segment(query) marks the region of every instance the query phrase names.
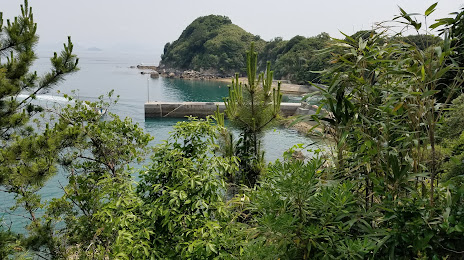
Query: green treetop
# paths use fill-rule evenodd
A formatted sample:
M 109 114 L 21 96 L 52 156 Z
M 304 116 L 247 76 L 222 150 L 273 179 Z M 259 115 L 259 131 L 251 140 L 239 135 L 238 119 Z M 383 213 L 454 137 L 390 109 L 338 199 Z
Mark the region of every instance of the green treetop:
M 33 19 L 32 8 L 29 7 L 27 0 L 21 7 L 21 15 L 5 22 L 2 18 L 2 13 L 0 13 L 0 140 L 8 140 L 13 130 L 24 125 L 32 115 L 41 110 L 38 106 L 32 105 L 29 101 L 34 98 L 36 94 L 46 92 L 57 83 L 63 79 L 64 75 L 77 70 L 78 59 L 72 53 L 73 45 L 68 37 L 68 43 L 64 45 L 64 49 L 59 56 L 55 53 L 51 61 L 53 67 L 51 71 L 42 77 L 38 77 L 36 72 L 30 72 L 29 70 L 36 57 L 34 48 L 38 41 L 38 37 L 36 33 L 37 25 Z M 17 99 L 20 93 L 29 93 L 28 98 L 21 100 Z
M 280 81 L 277 88 L 272 88 L 273 73 L 270 69 L 270 63 L 268 63 L 266 73 L 257 74 L 258 55 L 254 48 L 254 42 L 247 53 L 247 68 L 248 84 L 242 84 L 239 80 L 239 76 L 237 73 L 229 89 L 229 97 L 224 99 L 226 108 L 225 112 L 228 118 L 241 129 L 241 137 L 236 146 L 235 153 L 241 160 L 241 175 L 239 182 L 243 183 L 250 186 L 254 185 L 263 167 L 264 157 L 260 147 L 260 137 L 264 129 L 279 117 L 280 110 L 280 106 L 282 95 L 280 91 Z M 221 118 L 218 112 L 215 117 Z M 221 125 L 223 121 L 219 120 Z
M 4 20 L 0 12 L 0 187 L 2 192 L 13 193 L 16 197 L 16 207 L 23 207 L 26 211 L 30 220 L 35 221 L 37 217 L 35 211 L 41 207 L 40 196 L 36 193 L 43 185 L 56 171 L 55 165 L 58 148 L 48 127 L 40 128 L 34 128 L 28 123 L 32 117 L 43 110 L 40 106 L 31 103 L 37 94 L 44 93 L 63 79 L 66 74 L 76 71 L 78 60 L 72 53 L 73 45 L 68 37 L 68 43 L 64 45 L 64 49 L 59 56 L 56 52 L 51 60 L 52 68 L 50 72 L 40 77 L 34 72 L 30 72 L 30 68 L 36 59 L 34 48 L 38 41 L 37 26 L 33 18 L 32 9 L 25 0 L 21 8 L 21 14 L 11 20 Z M 21 98 L 19 94 L 26 94 L 27 98 Z

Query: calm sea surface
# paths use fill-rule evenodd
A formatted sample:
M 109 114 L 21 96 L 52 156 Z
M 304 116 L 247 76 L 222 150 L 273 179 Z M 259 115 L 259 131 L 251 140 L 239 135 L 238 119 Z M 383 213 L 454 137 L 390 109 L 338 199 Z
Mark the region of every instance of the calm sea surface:
M 120 95 L 118 104 L 111 108 L 111 112 L 118 114 L 121 118 L 131 117 L 134 122 L 139 124 L 155 138 L 153 145 L 167 139 L 172 127 L 179 119 L 156 119 L 144 120 L 144 104 L 147 100 L 154 101 L 222 101 L 223 97 L 227 95 L 227 83 L 208 81 L 198 81 L 160 78 L 152 79 L 147 75 L 141 75 L 140 70 L 128 68 L 151 59 L 151 57 L 122 54 L 107 54 L 103 52 L 78 52 L 80 70 L 67 78 L 55 88 L 48 93 L 39 97 L 45 104 L 51 106 L 55 103 L 63 102 L 56 90 L 69 94 L 74 90 L 80 99 L 91 100 L 96 100 L 98 96 L 103 95 L 114 89 L 114 95 Z M 263 146 L 266 152 L 265 157 L 267 161 L 272 161 L 281 157 L 284 151 L 296 144 L 311 144 L 310 140 L 299 135 L 293 130 L 275 128 L 267 131 L 263 139 Z M 4 224 L 11 226 L 14 231 L 22 231 L 27 220 L 19 216 L 25 213 L 18 209 L 11 215 L 8 210 L 14 203 L 13 196 L 0 192 L 0 217 L 4 215 Z M 62 194 L 60 187 L 66 185 L 66 179 L 62 172 L 52 178 L 40 192 L 44 200 L 49 200 Z M 49 58 L 45 56 L 40 56 L 33 68 L 40 74 L 46 71 L 50 66 Z M 294 96 L 289 98 L 295 100 Z

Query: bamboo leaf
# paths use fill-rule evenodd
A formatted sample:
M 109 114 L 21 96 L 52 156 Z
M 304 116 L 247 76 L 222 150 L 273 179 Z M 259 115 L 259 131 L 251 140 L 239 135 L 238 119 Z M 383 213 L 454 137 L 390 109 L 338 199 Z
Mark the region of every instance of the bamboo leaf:
M 423 98 L 433 95 L 436 95 L 434 94 L 441 92 L 438 90 L 430 90 L 425 92 L 420 96 Z
M 437 2 L 433 4 L 425 11 L 425 16 L 428 16 L 435 11 L 436 5 L 437 7 L 438 2 Z
M 423 65 L 421 67 L 421 81 L 424 82 L 425 78 L 425 69 Z
M 298 123 L 302 121 L 307 117 L 301 115 L 299 116 L 289 124 L 289 127 L 291 127 Z
M 346 34 L 340 31 L 339 32 L 346 37 L 346 39 L 350 40 L 352 43 L 355 43 L 355 40 L 353 38 Z M 346 41 L 343 42 L 348 43 Z
M 436 73 L 435 78 L 438 78 L 436 79 L 440 78 L 447 72 L 452 68 L 452 66 L 448 66 L 440 70 Z

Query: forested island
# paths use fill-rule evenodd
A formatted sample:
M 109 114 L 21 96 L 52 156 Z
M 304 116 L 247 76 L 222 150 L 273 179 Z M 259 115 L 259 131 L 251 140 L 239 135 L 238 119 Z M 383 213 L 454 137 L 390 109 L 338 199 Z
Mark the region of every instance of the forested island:
M 39 92 L 50 90 L 79 67 L 70 37 L 60 53 L 52 56 L 50 72 L 41 77 L 29 70 L 35 58 L 34 47 L 38 41 L 32 11 L 25 0 L 18 18 L 4 23 L 0 17 L 0 148 L 0 192 L 14 195 L 16 213 L 24 217 L 24 232 L 17 232 L 0 220 L 0 259 L 373 259 L 464 259 L 464 72 L 464 9 L 428 25 L 418 22 L 412 14 L 402 9 L 393 21 L 413 29 L 418 34 L 417 39 L 389 33 L 389 27 L 336 40 L 324 34 L 313 38 L 296 37 L 288 41 L 277 39 L 268 43 L 232 25 L 228 18 L 215 16 L 200 18 L 184 31 L 180 40 L 167 45 L 162 64 L 185 69 L 216 69 L 222 73 L 237 72 L 246 74 L 246 82 L 239 81 L 237 73 L 224 100 L 226 111 L 203 119 L 191 118 L 177 123 L 168 139 L 153 147 L 150 142 L 153 138 L 129 118 L 122 119 L 109 111 L 105 117 L 99 111 L 114 105 L 113 92 L 92 102 L 66 95 L 67 104 L 47 109 L 33 102 Z M 285 67 L 285 55 L 291 59 L 308 52 L 307 65 L 322 42 L 334 42 L 328 52 L 333 57 L 318 78 L 326 87 L 320 88 L 317 112 L 309 118 L 322 129 L 319 147 L 297 145 L 284 153 L 281 160 L 265 163 L 261 142 L 264 131 L 283 118 L 279 114 L 282 95 L 279 87 L 272 87 L 274 76 L 271 64 L 262 62 L 259 53 Z M 55 174 L 62 168 L 68 181 L 61 186 L 61 196 L 44 201 L 41 191 Z M 233 44 L 232 30 L 245 42 L 239 46 Z M 434 4 L 418 17 L 427 18 L 438 5 Z M 298 151 L 310 149 L 311 158 L 299 158 Z M 237 56 L 225 51 L 224 46 L 234 46 Z M 419 30 L 441 37 L 420 36 Z M 211 67 L 209 61 L 215 61 L 218 67 Z M 19 93 L 27 93 L 26 98 L 19 98 Z M 230 35 L 231 45 L 224 44 Z
M 274 71 L 274 77 L 278 80 L 287 80 L 295 84 L 322 83 L 320 72 L 331 67 L 335 58 L 342 53 L 343 48 L 330 48 L 338 43 L 327 34 L 323 32 L 313 37 L 296 36 L 287 41 L 279 37 L 266 41 L 246 31 L 233 23 L 227 16 L 210 15 L 197 18 L 184 30 L 178 39 L 165 45 L 158 72 L 165 70 L 169 72 L 177 72 L 177 76 L 181 76 L 184 70 L 199 77 L 204 76 L 224 77 L 229 78 L 237 72 L 244 76 L 246 72 L 246 51 L 251 42 L 255 42 L 255 47 L 259 54 L 258 59 L 258 71 L 264 71 L 268 60 L 272 64 Z M 422 50 L 441 41 L 439 36 L 416 34 L 404 36 L 397 35 L 393 38 L 399 42 L 403 42 L 415 45 Z M 368 39 L 375 31 L 364 30 L 347 37 L 357 40 L 361 37 Z M 182 76 L 188 77 L 188 73 Z

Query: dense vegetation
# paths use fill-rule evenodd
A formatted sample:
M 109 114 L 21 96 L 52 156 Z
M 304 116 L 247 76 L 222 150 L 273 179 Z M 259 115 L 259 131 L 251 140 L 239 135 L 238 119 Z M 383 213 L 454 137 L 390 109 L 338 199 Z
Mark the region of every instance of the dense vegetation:
M 271 90 L 273 75 L 268 65 L 265 73 L 259 74 L 257 55 L 252 46 L 246 54 L 248 83 L 244 85 L 235 80 L 226 99 L 227 115 L 240 130 L 240 137 L 236 141 L 224 125 L 224 115 L 218 113 L 203 120 L 192 119 L 176 124 L 170 138 L 156 147 L 147 146 L 151 138 L 129 119 L 122 120 L 111 113 L 104 119 L 95 109 L 111 105 L 102 99 L 94 104 L 68 97 L 68 106 L 44 112 L 30 102 L 36 93 L 54 84 L 65 74 L 75 70 L 77 64 L 70 41 L 60 56 L 52 57 L 53 71 L 40 79 L 28 70 L 34 57 L 33 47 L 37 39 L 31 13 L 26 1 L 22 13 L 15 22 L 2 26 L 0 48 L 10 53 L 7 62 L 0 64 L 1 104 L 0 191 L 15 194 L 16 208 L 22 209 L 29 222 L 23 235 L 14 234 L 2 221 L 0 228 L 0 257 L 72 259 L 464 259 L 464 178 L 462 173 L 464 153 L 463 89 L 462 36 L 464 10 L 425 29 L 430 34 L 435 27 L 442 30 L 444 38 L 425 48 L 391 37 L 386 31 L 338 40 L 332 65 L 320 78 L 328 87 L 320 89 L 320 109 L 310 118 L 324 127 L 323 137 L 330 138 L 324 149 L 312 150 L 313 157 L 303 161 L 292 158 L 293 150 L 286 152 L 283 159 L 264 165 L 258 137 L 264 128 L 279 118 L 280 93 L 278 89 Z M 39 192 L 49 178 L 55 174 L 58 166 L 63 167 L 68 179 L 61 197 L 42 202 Z M 423 26 L 402 10 L 398 19 L 419 31 Z M 133 163 L 144 164 L 138 183 L 134 179 Z M 30 98 L 23 102 L 16 96 L 23 90 L 31 90 Z M 426 10 L 424 18 L 434 11 L 436 4 Z M 306 40 L 296 38 L 295 45 Z
M 258 49 L 263 47 L 265 42 L 258 37 L 247 32 L 238 26 L 233 24 L 229 18 L 224 16 L 209 15 L 204 17 L 199 17 L 188 26 L 177 40 L 171 43 L 167 43 L 164 48 L 164 52 L 161 58 L 160 66 L 172 68 L 200 70 L 210 70 L 214 73 L 221 73 L 227 75 L 231 75 L 237 71 L 243 71 L 246 66 L 245 52 L 251 41 L 255 41 Z
M 211 15 L 198 18 L 187 27 L 176 41 L 166 44 L 160 65 L 169 68 L 203 71 L 224 76 L 231 76 L 238 72 L 243 76 L 246 72 L 246 58 L 244 54 L 251 42 L 255 41 L 256 49 L 260 54 L 258 62 L 258 71 L 265 71 L 268 61 L 275 65 L 275 78 L 281 80 L 285 79 L 297 84 L 322 83 L 320 72 L 331 67 L 334 56 L 339 55 L 341 48 L 328 48 L 336 43 L 326 32 L 313 37 L 296 36 L 289 40 L 277 37 L 267 42 L 247 32 L 231 22 L 229 18 L 222 16 Z M 431 35 L 420 34 L 404 36 L 398 35 L 392 37 L 397 41 L 414 45 L 423 50 L 430 46 L 439 42 L 441 38 Z M 348 37 L 355 39 L 367 38 L 376 31 L 360 31 Z
M 246 58 L 244 54 L 251 42 L 255 42 L 256 50 L 261 53 L 258 63 L 259 71 L 265 71 L 267 60 L 276 65 L 276 79 L 288 79 L 294 82 L 307 84 L 309 80 L 319 82 L 318 74 L 311 72 L 322 70 L 327 67 L 327 61 L 330 57 L 330 53 L 321 53 L 317 52 L 327 47 L 327 43 L 330 39 L 329 34 L 323 33 L 317 36 L 308 38 L 297 36 L 288 41 L 284 41 L 280 38 L 276 38 L 270 42 L 266 42 L 259 37 L 249 33 L 231 22 L 229 18 L 222 16 L 211 15 L 198 18 L 187 27 L 176 41 L 166 44 L 160 65 L 164 67 L 188 70 L 207 71 L 225 76 L 230 76 L 237 72 L 244 76 L 246 72 Z

